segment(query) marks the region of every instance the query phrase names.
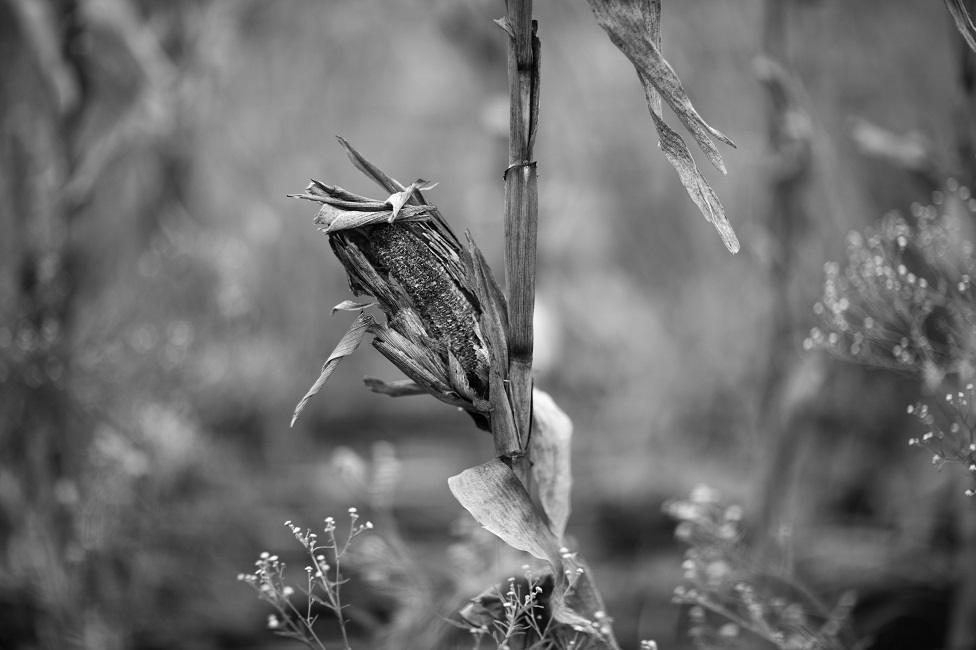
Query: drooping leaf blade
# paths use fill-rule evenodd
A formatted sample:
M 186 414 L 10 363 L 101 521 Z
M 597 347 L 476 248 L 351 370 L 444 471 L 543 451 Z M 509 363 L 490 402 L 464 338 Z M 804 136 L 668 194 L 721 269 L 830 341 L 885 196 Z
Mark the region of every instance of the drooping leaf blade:
M 968 12 L 963 0 L 945 0 L 946 6 L 953 19 L 958 30 L 963 37 L 970 48 L 976 53 L 976 25 Z
M 734 142 L 705 121 L 694 107 L 677 74 L 661 53 L 660 44 L 661 0 L 588 0 L 597 21 L 607 33 L 613 43 L 634 65 L 643 89 L 665 156 L 678 173 L 679 178 L 692 200 L 708 221 L 715 226 L 728 249 L 733 253 L 739 251 L 739 244 L 716 194 L 695 163 L 690 151 L 681 136 L 664 122 L 662 111 L 662 98 L 672 109 L 713 165 L 724 174 L 726 167 L 713 138 L 735 147 Z
M 656 92 L 653 88 L 645 87 L 652 118 L 658 134 L 660 147 L 666 158 L 678 174 L 680 180 L 693 202 L 708 222 L 715 227 L 728 250 L 735 255 L 741 248 L 734 230 L 728 220 L 725 210 L 716 193 L 700 171 L 683 139 L 660 117 L 660 100 L 657 100 L 657 113 L 654 108 L 654 98 L 649 95 Z
M 361 311 L 357 318 L 338 343 L 323 366 L 319 376 L 296 406 L 290 425 L 293 427 L 299 416 L 313 396 L 318 393 L 343 358 L 349 355 L 357 349 L 369 329 L 375 322 L 371 315 L 365 311 Z
M 713 141 L 713 137 L 731 146 L 735 146 L 732 140 L 706 122 L 696 110 L 675 71 L 662 55 L 657 37 L 660 31 L 648 29 L 660 23 L 660 1 L 650 1 L 588 0 L 600 26 L 607 32 L 612 42 L 634 65 L 643 84 L 651 84 L 660 94 L 686 128 L 691 132 L 702 149 L 717 168 L 724 173 L 726 168 Z
M 555 567 L 560 566 L 559 542 L 516 475 L 508 465 L 496 458 L 485 463 L 468 469 L 448 479 L 448 487 L 457 500 L 480 524 L 514 548 L 525 551 L 537 558 L 549 561 Z

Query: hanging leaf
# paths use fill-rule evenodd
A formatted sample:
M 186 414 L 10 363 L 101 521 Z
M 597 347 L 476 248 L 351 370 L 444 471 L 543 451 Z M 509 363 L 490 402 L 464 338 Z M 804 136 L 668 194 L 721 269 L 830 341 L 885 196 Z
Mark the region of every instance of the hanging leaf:
M 661 149 L 669 162 L 676 170 L 682 183 L 692 200 L 707 220 L 715 226 L 729 251 L 735 254 L 739 249 L 739 243 L 717 196 L 699 169 L 682 137 L 663 121 L 662 100 L 670 106 L 681 123 L 691 134 L 710 162 L 723 174 L 728 172 L 714 139 L 734 147 L 734 142 L 705 121 L 694 107 L 675 71 L 662 55 L 660 34 L 661 0 L 587 0 L 598 22 L 607 33 L 611 41 L 633 64 L 643 87 L 647 104 L 659 136 Z
M 317 394 L 336 368 L 341 360 L 356 350 L 362 341 L 369 328 L 376 323 L 366 311 L 361 311 L 358 317 L 336 346 L 323 366 L 319 377 L 309 389 L 296 406 L 290 425 L 293 427 L 298 417 L 312 397 Z
M 969 14 L 963 0 L 945 0 L 946 6 L 954 21 L 957 28 L 971 49 L 976 53 L 976 27 L 972 18 Z
M 548 561 L 555 567 L 560 566 L 559 542 L 536 507 L 519 479 L 508 465 L 496 458 L 478 466 L 470 468 L 448 479 L 449 489 L 462 506 L 483 526 L 513 548 L 527 552 L 537 558 Z
M 570 512 L 570 491 L 572 482 L 570 464 L 572 429 L 572 422 L 547 393 L 535 389 L 533 396 L 533 427 L 530 441 L 531 475 L 541 502 L 557 539 L 562 539 Z
M 660 114 L 661 106 L 659 97 L 655 98 L 656 92 L 652 87 L 645 86 L 645 92 L 653 121 L 659 137 L 659 145 L 666 158 L 678 174 L 680 180 L 693 202 L 708 222 L 715 227 L 728 250 L 735 255 L 741 248 L 736 235 L 728 220 L 723 206 L 714 190 L 698 169 L 690 151 L 682 138 L 666 124 Z

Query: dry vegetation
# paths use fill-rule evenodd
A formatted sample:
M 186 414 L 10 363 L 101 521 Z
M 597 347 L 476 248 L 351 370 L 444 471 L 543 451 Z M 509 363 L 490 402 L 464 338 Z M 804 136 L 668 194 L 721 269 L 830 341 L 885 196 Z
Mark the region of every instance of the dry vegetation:
M 605 647 L 718 648 L 970 648 L 976 645 L 976 517 L 973 422 L 973 242 L 976 237 L 976 76 L 971 1 L 671 1 L 657 25 L 654 3 L 536 3 L 541 51 L 542 84 L 522 67 L 517 85 L 506 80 L 506 51 L 519 26 L 492 24 L 505 10 L 500 2 L 177 0 L 0 0 L 0 353 L 0 648 L 273 648 L 293 646 L 267 629 L 326 647 Z M 294 404 L 363 304 L 347 303 L 351 246 L 366 246 L 383 286 L 361 264 L 352 284 L 380 301 L 352 338 L 370 335 L 413 383 L 401 382 L 385 357 L 340 344 L 342 363 L 289 429 Z M 311 176 L 308 198 L 387 222 L 389 237 L 367 245 L 348 229 L 331 237 L 343 270 L 304 204 L 285 197 Z M 439 183 L 375 187 L 348 164 L 336 131 L 402 181 L 423 177 Z M 486 269 L 527 280 L 503 308 Z M 535 465 L 519 464 L 534 377 Z M 456 319 L 409 281 L 435 278 L 437 296 L 453 295 Z M 362 389 L 363 375 L 379 393 L 432 393 L 464 414 L 424 396 L 392 400 Z M 524 99 L 518 145 L 510 145 L 509 104 Z M 418 256 L 433 240 L 452 263 L 429 265 Z M 538 192 L 538 259 L 530 264 L 536 217 L 525 202 Z M 353 508 L 350 520 L 295 528 Z M 698 167 L 690 143 L 720 172 Z M 572 428 L 572 486 L 566 455 Z

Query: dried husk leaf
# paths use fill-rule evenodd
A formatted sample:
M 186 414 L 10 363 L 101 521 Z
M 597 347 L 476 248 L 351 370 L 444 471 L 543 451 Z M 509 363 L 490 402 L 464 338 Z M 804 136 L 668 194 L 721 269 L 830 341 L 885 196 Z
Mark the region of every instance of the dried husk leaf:
M 375 302 L 359 302 L 351 300 L 344 300 L 333 307 L 332 310 L 333 315 L 337 311 L 361 311 L 369 308 L 375 305 Z
M 432 189 L 437 186 L 437 182 L 430 182 L 422 179 L 418 179 L 402 191 L 391 194 L 387 201 L 391 205 L 392 213 L 388 220 L 391 224 L 397 217 L 401 209 L 411 198 L 415 191 Z
M 374 336 L 373 345 L 409 377 L 408 385 L 389 385 L 377 380 L 367 383 L 372 389 L 390 395 L 414 394 L 417 385 L 439 399 L 470 412 L 480 428 L 488 428 L 492 405 L 487 401 L 492 381 L 488 373 L 494 356 L 482 331 L 483 314 L 476 284 L 495 283 L 487 269 L 481 269 L 481 280 L 477 279 L 468 254 L 434 206 L 425 203 L 421 191 L 437 185 L 421 178 L 405 187 L 370 163 L 344 140 L 338 138 L 355 166 L 391 193 L 387 201 L 378 201 L 314 180 L 299 197 L 321 204 L 316 221 L 327 232 L 332 250 L 344 268 L 353 294 L 373 296 L 386 317 L 385 325 L 374 324 L 368 329 Z M 494 308 L 492 335 L 500 342 L 501 355 L 507 354 L 505 326 L 496 304 L 501 291 L 494 285 L 495 296 L 488 287 L 486 302 Z M 367 304 L 350 300 L 339 304 L 338 309 L 350 309 Z M 505 376 L 500 378 L 498 391 L 503 404 L 506 395 Z
M 379 325 L 375 325 L 369 329 L 374 336 L 373 346 L 378 350 L 411 379 L 423 385 L 430 386 L 440 392 L 453 392 L 438 360 L 429 349 L 412 341 L 395 330 Z
M 352 147 L 345 139 L 340 136 L 336 136 L 338 141 L 345 151 L 350 160 L 357 169 L 372 179 L 383 188 L 390 193 L 400 192 L 404 190 L 404 186 L 364 158 L 361 154 Z M 420 203 L 424 203 L 421 199 Z
M 474 288 L 482 310 L 481 323 L 482 331 L 488 340 L 492 366 L 502 369 L 508 369 L 508 320 L 506 299 L 482 253 L 468 233 L 467 237 L 469 258 L 465 261 L 470 267 L 470 272 L 474 277 Z
M 371 327 L 376 323 L 366 311 L 361 311 L 358 317 L 336 346 L 323 366 L 320 375 L 299 402 L 296 407 L 291 420 L 291 427 L 295 424 L 298 417 L 312 397 L 317 394 L 336 368 L 341 360 L 356 350 Z
M 364 383 L 368 389 L 376 393 L 383 394 L 394 397 L 420 395 L 428 393 L 425 389 L 414 381 L 408 379 L 388 381 L 373 377 L 364 377 Z
M 372 225 L 393 223 L 394 221 L 401 222 L 416 222 L 433 220 L 429 210 L 423 207 L 409 206 L 395 212 L 389 208 L 376 212 L 353 211 L 340 209 L 330 204 L 324 204 L 320 210 L 316 222 L 327 226 L 323 231 L 329 234 L 345 230 L 352 230 Z

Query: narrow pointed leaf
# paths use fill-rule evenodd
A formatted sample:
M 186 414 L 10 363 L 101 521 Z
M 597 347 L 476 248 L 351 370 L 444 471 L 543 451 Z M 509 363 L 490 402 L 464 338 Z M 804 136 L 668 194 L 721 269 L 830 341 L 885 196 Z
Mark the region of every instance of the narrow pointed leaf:
M 534 505 L 524 487 L 510 467 L 500 460 L 494 459 L 483 464 L 466 470 L 448 479 L 449 489 L 462 506 L 484 527 L 514 548 L 525 551 L 537 558 L 547 560 L 555 567 L 560 566 L 559 543 L 547 524 L 544 517 Z
M 726 216 L 725 210 L 714 190 L 699 170 L 687 146 L 681 137 L 663 121 L 661 117 L 652 110 L 651 115 L 658 133 L 660 146 L 666 158 L 678 174 L 680 180 L 690 197 L 707 221 L 715 227 L 728 250 L 735 255 L 740 249 L 740 245 L 736 235 Z
M 382 187 L 391 193 L 400 192 L 404 190 L 403 185 L 368 161 L 343 138 L 337 135 L 337 140 L 346 152 L 348 157 L 355 167 Z
M 715 138 L 731 146 L 735 146 L 733 141 L 705 121 L 694 107 L 674 70 L 661 54 L 655 32 L 648 28 L 660 23 L 660 2 L 645 1 L 588 0 L 600 26 L 607 32 L 612 42 L 634 65 L 643 84 L 653 86 L 673 110 L 684 126 L 691 132 L 702 149 L 717 168 L 724 171 L 724 164 L 711 137 Z
M 489 343 L 489 347 L 494 357 L 491 362 L 493 366 L 503 369 L 508 369 L 508 327 L 507 304 L 504 294 L 495 279 L 483 255 L 470 235 L 467 233 L 469 259 L 475 282 L 475 290 L 482 309 L 481 325 Z
M 373 318 L 363 310 L 336 346 L 323 366 L 320 375 L 296 406 L 291 422 L 293 427 L 298 417 L 312 397 L 317 394 L 336 368 L 341 360 L 356 350 L 362 341 L 369 328 L 374 324 Z
M 706 122 L 696 110 L 673 68 L 663 57 L 660 50 L 661 0 L 588 0 L 597 21 L 607 33 L 613 43 L 631 62 L 636 70 L 666 158 L 676 170 L 682 183 L 692 200 L 708 221 L 715 226 L 728 249 L 735 254 L 739 249 L 739 244 L 716 194 L 700 171 L 683 139 L 663 121 L 662 98 L 674 111 L 679 120 L 691 134 L 710 162 L 724 174 L 727 170 L 713 138 L 734 147 L 732 140 Z
M 976 25 L 968 12 L 963 0 L 945 0 L 946 6 L 953 19 L 958 30 L 963 37 L 970 48 L 976 53 Z

